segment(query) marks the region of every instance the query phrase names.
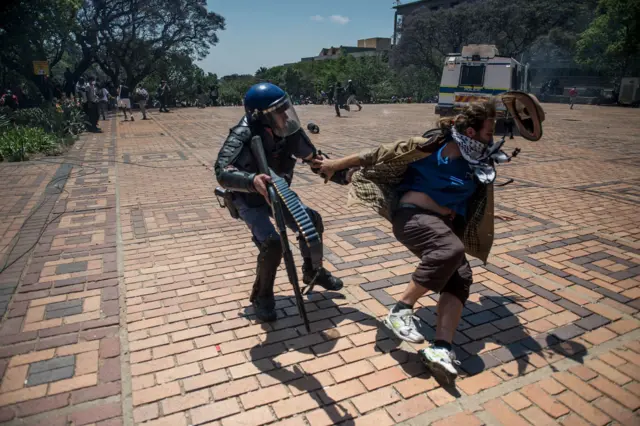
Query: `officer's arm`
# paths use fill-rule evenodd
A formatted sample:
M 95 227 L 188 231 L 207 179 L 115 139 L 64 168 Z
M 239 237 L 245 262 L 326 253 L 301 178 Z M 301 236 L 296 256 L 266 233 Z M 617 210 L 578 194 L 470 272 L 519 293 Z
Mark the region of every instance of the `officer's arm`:
M 238 170 L 233 163 L 240 153 L 245 143 L 249 143 L 251 137 L 251 133 L 249 129 L 245 127 L 235 127 L 230 133 L 223 145 L 219 153 L 214 167 L 217 180 L 221 186 L 227 189 L 240 192 L 256 192 L 253 181 L 256 174 Z

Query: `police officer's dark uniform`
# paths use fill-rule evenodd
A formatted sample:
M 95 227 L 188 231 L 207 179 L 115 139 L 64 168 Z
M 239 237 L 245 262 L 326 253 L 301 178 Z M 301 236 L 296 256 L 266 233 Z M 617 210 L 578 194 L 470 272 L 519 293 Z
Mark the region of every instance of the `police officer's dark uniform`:
M 230 132 L 219 153 L 215 166 L 216 177 L 221 186 L 233 192 L 233 207 L 237 213 L 237 217 L 244 221 L 252 232 L 254 242 L 260 250 L 257 260 L 256 278 L 250 298 L 258 318 L 265 321 L 272 321 L 276 319 L 275 303 L 273 289 L 277 269 L 282 260 L 282 247 L 278 234 L 270 220 L 271 211 L 265 199 L 255 188 L 254 179 L 259 172 L 250 147 L 252 136 L 261 136 L 269 168 L 291 184 L 297 157 L 309 160 L 316 154 L 315 148 L 300 125 L 296 112 L 287 94 L 277 86 L 267 83 L 261 83 L 252 87 L 245 96 L 244 103 L 246 114 Z M 328 290 L 340 290 L 343 285 L 341 280 L 333 276 L 324 267 L 314 268 L 311 260 L 310 251 L 303 238 L 299 238 L 300 250 L 304 260 L 303 269 L 303 283 L 308 284 L 312 281 Z M 319 234 L 323 232 L 322 218 L 319 213 L 305 206 L 307 212 Z M 291 215 L 285 212 L 286 225 L 297 232 L 297 226 Z

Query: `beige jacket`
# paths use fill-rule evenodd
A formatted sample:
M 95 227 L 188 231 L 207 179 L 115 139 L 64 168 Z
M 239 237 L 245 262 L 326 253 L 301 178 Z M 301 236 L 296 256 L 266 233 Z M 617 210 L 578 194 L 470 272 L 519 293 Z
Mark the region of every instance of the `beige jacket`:
M 401 182 L 409 164 L 426 157 L 437 150 L 446 140 L 439 131 L 435 130 L 427 133 L 428 138 L 416 137 L 389 144 L 382 145 L 373 150 L 364 151 L 360 153 L 360 163 L 363 167 L 355 172 L 352 177 L 351 187 L 348 196 L 348 206 L 357 205 L 363 205 L 371 207 L 391 222 L 392 213 L 398 201 L 395 187 Z M 493 183 L 489 185 L 479 185 L 470 202 L 465 230 L 455 230 L 462 238 L 467 253 L 481 260 L 486 263 L 493 242 L 494 224 Z

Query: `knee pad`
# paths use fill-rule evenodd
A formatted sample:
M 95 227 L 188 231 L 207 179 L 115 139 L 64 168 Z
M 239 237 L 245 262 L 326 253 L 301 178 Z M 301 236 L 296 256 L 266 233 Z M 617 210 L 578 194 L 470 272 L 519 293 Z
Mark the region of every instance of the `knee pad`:
M 268 299 L 273 299 L 273 288 L 277 270 L 281 262 L 282 256 L 282 245 L 278 236 L 271 236 L 259 246 L 260 251 L 257 260 L 256 276 L 252 292 L 250 298 L 251 303 L 257 298 Z
M 279 236 L 269 236 L 263 243 L 259 245 L 259 250 L 260 250 L 258 258 L 259 266 L 260 268 L 260 263 L 266 262 L 269 263 L 275 263 L 277 260 L 278 266 L 282 255 L 282 244 L 280 240 Z

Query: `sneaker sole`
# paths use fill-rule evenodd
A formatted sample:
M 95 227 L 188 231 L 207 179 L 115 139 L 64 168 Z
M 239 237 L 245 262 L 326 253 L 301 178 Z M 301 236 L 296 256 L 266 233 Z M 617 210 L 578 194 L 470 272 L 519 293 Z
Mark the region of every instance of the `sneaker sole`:
M 436 379 L 440 379 L 447 384 L 453 384 L 458 375 L 458 373 L 454 374 L 449 371 L 441 365 L 439 363 L 430 361 L 424 354 L 422 351 L 418 351 L 421 360 L 427 367 L 432 373 Z
M 409 339 L 405 336 L 401 335 L 394 329 L 392 325 L 388 320 L 388 318 L 385 318 L 383 322 L 388 329 L 393 332 L 396 337 L 404 341 L 411 343 L 422 343 L 425 341 L 424 339 L 420 340 L 411 340 Z

